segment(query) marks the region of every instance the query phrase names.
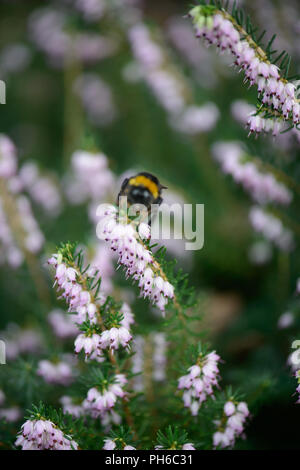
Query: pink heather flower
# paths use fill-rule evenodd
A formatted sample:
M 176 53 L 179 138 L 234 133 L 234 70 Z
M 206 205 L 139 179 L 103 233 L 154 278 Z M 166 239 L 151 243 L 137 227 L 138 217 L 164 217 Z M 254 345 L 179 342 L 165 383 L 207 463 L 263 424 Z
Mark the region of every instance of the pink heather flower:
M 125 348 L 128 348 L 129 342 L 131 341 L 132 337 L 128 330 L 123 326 L 119 327 L 114 327 L 108 330 L 103 331 L 99 339 L 99 347 L 102 349 L 110 348 L 112 351 L 119 348 L 120 345 Z
M 75 8 L 83 15 L 84 19 L 90 22 L 96 22 L 102 17 L 105 12 L 106 8 L 106 3 L 102 0 L 75 0 Z
M 276 179 L 274 175 L 260 171 L 252 161 L 245 161 L 246 154 L 239 142 L 216 142 L 213 146 L 212 150 L 214 157 L 220 164 L 223 172 L 232 176 L 236 183 L 242 184 L 244 188 L 251 196 L 255 201 L 261 204 L 266 204 L 271 202 L 275 202 L 282 205 L 288 205 L 292 200 L 293 195 L 287 187 Z
M 196 450 L 192 443 L 187 443 L 182 445 L 181 450 Z M 163 449 L 168 450 L 166 449 L 161 445 L 156 445 L 155 448 L 155 450 L 161 450 Z
M 102 80 L 100 79 L 98 75 L 90 72 L 86 72 L 79 76 L 74 83 L 74 91 L 80 99 L 89 119 L 93 125 L 100 127 L 109 125 L 117 118 L 117 113 L 112 92 L 110 86 Z M 108 182 L 104 181 L 105 187 L 107 187 Z
M 62 310 L 56 309 L 48 313 L 48 321 L 52 328 L 56 336 L 61 339 L 74 338 L 78 333 L 78 329 L 75 324 L 76 320 L 76 315 L 66 314 Z
M 75 60 L 86 63 L 94 62 L 111 55 L 115 50 L 115 46 L 111 40 L 97 36 L 91 33 L 75 33 L 69 34 L 67 30 L 67 15 L 61 9 L 60 11 L 49 8 L 40 8 L 31 15 L 29 19 L 29 30 L 31 38 L 39 49 L 44 52 L 52 66 L 57 67 L 61 67 L 73 60 Z M 95 7 L 98 2 L 98 7 L 84 11 L 96 12 L 94 22 L 99 15 L 101 0 L 93 0 Z M 76 0 L 74 7 L 77 7 L 77 3 L 91 3 L 92 0 Z M 83 15 L 89 22 L 91 16 L 87 17 L 84 12 Z M 79 10 L 82 11 L 82 6 Z
M 189 373 L 187 375 L 183 376 L 178 379 L 178 389 L 184 389 L 183 398 L 184 406 L 190 409 L 192 415 L 195 416 L 197 415 L 202 402 L 206 401 L 208 396 L 213 395 L 213 387 L 218 386 L 219 371 L 218 364 L 220 357 L 214 352 L 212 352 L 203 357 L 200 357 L 198 363 L 192 366 L 188 369 Z
M 215 44 L 222 51 L 229 50 L 233 56 L 235 65 L 244 70 L 245 76 L 245 81 L 249 81 L 250 86 L 256 84 L 258 88 L 258 92 L 263 94 L 263 101 L 272 111 L 272 107 L 282 113 L 284 119 L 290 119 L 290 114 L 294 109 L 292 117 L 296 125 L 299 121 L 299 112 L 298 103 L 295 93 L 295 85 L 292 83 L 285 84 L 279 75 L 279 71 L 276 65 L 267 63 L 260 57 L 256 56 L 255 50 L 248 44 L 247 40 L 242 38 L 239 33 L 235 28 L 232 22 L 225 18 L 222 13 L 217 13 L 211 16 L 206 17 L 203 13 L 202 6 L 198 6 L 189 11 L 196 29 L 196 35 L 203 38 L 207 45 Z M 253 116 L 249 118 L 248 125 L 250 128 L 250 132 L 259 133 L 263 131 L 267 132 L 272 131 L 275 136 L 278 132 L 279 125 L 278 121 L 271 126 L 267 125 L 268 119 L 261 118 L 260 116 Z M 278 101 L 271 101 L 268 99 L 276 94 Z
M 168 70 L 165 66 L 165 53 L 157 42 L 152 37 L 149 29 L 144 23 L 138 23 L 129 29 L 128 36 L 130 42 L 134 57 L 139 65 L 142 76 L 158 101 L 167 112 L 174 115 L 178 114 L 184 109 L 185 101 L 182 81 L 173 72 Z
M 246 402 L 240 402 L 237 406 L 237 411 L 241 413 L 245 416 L 248 417 L 249 415 L 249 410 Z
M 215 448 L 218 447 L 224 448 L 227 447 L 231 447 L 234 445 L 236 438 L 242 435 L 245 425 L 246 419 L 249 415 L 248 405 L 244 402 L 242 402 L 235 404 L 230 400 L 224 404 L 224 409 L 223 422 L 225 418 L 225 424 L 223 424 L 221 429 L 221 421 L 216 422 L 217 426 L 219 426 L 219 430 L 214 433 L 213 438 L 213 444 Z
M 12 177 L 16 174 L 17 170 L 17 162 L 16 149 L 12 141 L 4 134 L 0 134 L 0 177 L 7 179 Z
M 33 214 L 30 201 L 25 195 L 21 193 L 22 187 L 20 178 L 17 174 L 17 163 L 15 147 L 8 137 L 0 134 L 0 178 L 2 177 L 5 183 L 6 190 L 15 201 L 17 212 L 17 217 L 23 231 L 25 248 L 32 253 L 38 253 L 44 244 L 44 237 Z M 0 199 L 0 240 L 2 247 L 1 257 L 10 264 L 14 268 L 18 267 L 22 263 L 24 256 L 22 252 L 23 246 L 19 247 L 14 235 L 10 227 L 10 213 L 5 211 L 4 205 Z
M 37 374 L 43 378 L 47 383 L 68 386 L 74 379 L 74 374 L 71 365 L 66 362 L 61 361 L 56 363 L 51 362 L 47 360 L 43 360 L 38 362 Z
M 95 333 L 91 336 L 87 336 L 83 333 L 82 333 L 77 336 L 77 337 L 74 344 L 75 344 L 75 353 L 78 354 L 82 349 L 85 353 L 86 357 L 90 356 L 92 353 L 98 350 L 100 343 L 100 337 L 99 335 Z
M 187 443 L 182 446 L 182 450 L 196 450 L 192 443 Z
M 222 448 L 230 446 L 232 438 L 229 434 L 220 432 L 219 431 L 213 434 L 213 446 L 216 447 L 221 446 Z
M 289 312 L 284 312 L 279 318 L 277 325 L 279 329 L 284 329 L 289 327 L 292 325 L 293 325 L 295 319 L 293 313 Z
M 299 369 L 295 372 L 295 376 L 297 380 L 298 384 L 298 385 L 296 389 L 296 393 L 298 394 L 298 398 L 296 404 L 299 404 L 300 402 L 300 369 Z
M 162 381 L 166 379 L 166 374 L 167 356 L 166 358 L 167 344 L 165 334 L 157 332 L 153 334 L 153 379 L 156 381 Z
M 12 407 L 0 409 L 0 418 L 12 423 L 17 421 L 21 418 L 22 414 L 21 410 L 19 407 L 15 406 Z
M 256 107 L 243 100 L 237 100 L 232 103 L 231 108 L 231 113 L 235 119 L 239 122 L 244 125 L 246 125 L 250 116 L 256 113 Z
M 72 173 L 67 180 L 66 187 L 67 197 L 72 204 L 79 204 L 86 201 L 94 201 L 98 204 L 110 191 L 114 183 L 114 176 L 108 167 L 108 158 L 102 153 L 94 153 L 81 150 L 76 150 L 72 156 Z
M 140 223 L 138 227 L 138 232 L 141 239 L 149 239 L 151 235 L 151 230 L 149 225 L 145 223 Z
M 59 260 L 59 255 L 55 254 L 48 260 L 48 263 L 54 267 L 56 271 L 55 278 L 55 282 L 58 286 L 59 290 L 63 291 L 61 296 L 64 298 L 69 305 L 69 310 L 77 313 L 75 320 L 80 324 L 87 320 L 91 323 L 97 323 L 96 315 L 97 309 L 96 305 L 91 302 L 91 296 L 89 292 L 84 290 L 81 284 L 78 283 L 76 279 L 81 274 L 75 269 L 67 266 Z
M 247 123 L 249 127 L 251 133 L 259 134 L 260 133 L 265 129 L 265 120 L 258 115 L 253 115 L 255 116 L 250 116 Z
M 6 329 L 7 330 L 2 331 L 0 337 L 5 341 L 6 347 L 6 355 L 7 359 L 15 359 L 18 355 L 23 354 L 33 354 L 40 353 L 43 348 L 42 338 L 40 332 L 35 329 L 22 329 L 17 325 L 11 322 Z
M 23 450 L 78 450 L 78 445 L 71 437 L 66 435 L 49 420 L 28 420 L 22 425 L 21 430 L 15 442 L 16 447 L 21 446 Z
M 114 450 L 116 448 L 116 444 L 115 441 L 114 441 L 110 439 L 106 438 L 105 440 L 104 438 L 104 443 L 103 450 Z
M 92 267 L 88 270 L 87 274 L 93 276 L 97 269 L 101 278 L 101 290 L 104 294 L 108 294 L 112 292 L 113 288 L 112 281 L 111 279 L 114 273 L 113 253 L 105 243 L 100 243 L 98 241 L 95 247 L 95 252 L 92 257 L 90 263 Z
M 123 374 L 116 374 L 113 383 L 109 384 L 106 389 L 102 389 L 101 392 L 96 386 L 88 390 L 87 396 L 82 405 L 84 410 L 89 413 L 92 417 L 96 418 L 107 419 L 107 412 L 111 413 L 113 408 L 117 402 L 119 398 L 123 399 L 126 395 L 125 391 L 123 390 L 123 386 L 128 382 Z M 118 421 L 118 416 L 113 415 L 111 419 Z
M 250 209 L 249 215 L 249 219 L 252 226 L 256 232 L 260 233 L 268 240 L 272 242 L 280 249 L 284 251 L 291 251 L 294 246 L 294 240 L 293 233 L 288 229 L 284 227 L 280 219 L 258 206 L 255 206 Z
M 28 192 L 33 201 L 40 205 L 50 216 L 56 216 L 61 212 L 62 204 L 61 195 L 57 186 L 52 178 L 41 174 L 37 165 L 33 162 L 26 162 L 21 168 L 19 174 L 19 178 L 23 188 Z
M 220 116 L 220 111 L 214 103 L 209 102 L 201 106 L 187 106 L 183 113 L 182 113 L 172 121 L 173 127 L 178 130 L 187 134 L 194 135 L 203 132 L 209 132 L 215 127 L 218 120 Z
M 141 392 L 144 390 L 144 379 L 142 375 L 143 370 L 144 366 L 144 351 L 145 339 L 140 335 L 135 335 L 132 343 L 132 347 L 134 354 L 132 358 L 132 365 L 131 369 L 133 374 L 137 374 L 132 378 L 132 387 L 134 391 Z
M 82 405 L 75 404 L 70 396 L 62 396 L 59 401 L 60 401 L 64 413 L 68 413 L 75 417 L 75 418 L 79 418 L 83 414 L 84 410 L 83 411 Z
M 136 229 L 130 224 L 118 223 L 115 209 L 107 210 L 98 213 L 101 219 L 97 227 L 97 234 L 99 238 L 104 238 L 109 244 L 111 249 L 117 253 L 118 257 L 118 263 L 126 268 L 126 277 L 130 276 L 137 281 L 141 290 L 141 294 L 144 298 L 149 297 L 155 305 L 164 313 L 168 300 L 174 298 L 174 290 L 173 286 L 154 271 L 153 267 L 154 263 L 154 259 L 151 252 L 144 246 L 140 237 Z
M 225 415 L 229 417 L 230 416 L 235 412 L 235 406 L 233 402 L 231 401 L 229 401 L 225 403 L 224 407 L 224 411 Z
M 123 320 L 121 320 L 120 324 L 129 331 L 131 326 L 135 321 L 134 319 L 134 315 L 131 310 L 129 305 L 128 304 L 124 302 L 120 310 L 123 315 Z

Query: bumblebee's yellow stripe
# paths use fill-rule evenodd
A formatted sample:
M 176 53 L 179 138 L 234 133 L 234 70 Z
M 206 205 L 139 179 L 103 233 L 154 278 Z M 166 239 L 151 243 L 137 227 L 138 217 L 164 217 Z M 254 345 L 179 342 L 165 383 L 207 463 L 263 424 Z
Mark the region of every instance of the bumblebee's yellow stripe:
M 128 183 L 134 186 L 139 186 L 141 185 L 145 187 L 150 191 L 154 198 L 157 198 L 159 194 L 157 184 L 145 176 L 141 175 L 138 176 L 133 178 L 131 178 Z

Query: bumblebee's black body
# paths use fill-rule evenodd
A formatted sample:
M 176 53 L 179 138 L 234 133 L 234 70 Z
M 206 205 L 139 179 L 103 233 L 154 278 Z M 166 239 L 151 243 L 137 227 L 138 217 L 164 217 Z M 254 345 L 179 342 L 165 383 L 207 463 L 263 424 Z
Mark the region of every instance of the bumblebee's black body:
M 122 196 L 126 196 L 128 205 L 139 204 L 143 204 L 147 208 L 150 220 L 151 216 L 150 212 L 152 204 L 160 205 L 162 203 L 161 190 L 167 187 L 161 185 L 158 179 L 153 175 L 149 173 L 145 172 L 141 172 L 134 176 L 125 179 L 122 184 L 118 197 L 117 203 L 119 203 L 119 198 Z

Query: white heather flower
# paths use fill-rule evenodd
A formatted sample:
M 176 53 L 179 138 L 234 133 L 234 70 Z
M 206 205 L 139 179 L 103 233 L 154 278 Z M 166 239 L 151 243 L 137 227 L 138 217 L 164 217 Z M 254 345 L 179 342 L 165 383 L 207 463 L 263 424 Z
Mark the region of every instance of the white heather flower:
M 213 395 L 213 387 L 218 385 L 219 372 L 218 365 L 220 358 L 214 351 L 202 357 L 199 357 L 198 363 L 192 366 L 188 369 L 189 373 L 186 375 L 179 378 L 178 383 L 178 389 L 184 389 L 183 398 L 184 406 L 190 409 L 192 415 L 196 416 L 202 403 L 206 400 L 208 396 Z
M 248 405 L 244 402 L 234 403 L 230 400 L 225 403 L 223 413 L 223 417 L 222 421 L 217 421 L 216 424 L 219 429 L 214 433 L 213 438 L 213 444 L 215 448 L 218 447 L 224 448 L 227 447 L 231 447 L 234 445 L 236 438 L 242 435 L 245 425 L 246 419 L 249 415 Z
M 42 419 L 43 420 L 27 420 L 23 425 L 15 443 L 17 447 L 21 446 L 23 450 L 77 450 L 78 445 L 70 436 L 66 435 L 50 421 Z

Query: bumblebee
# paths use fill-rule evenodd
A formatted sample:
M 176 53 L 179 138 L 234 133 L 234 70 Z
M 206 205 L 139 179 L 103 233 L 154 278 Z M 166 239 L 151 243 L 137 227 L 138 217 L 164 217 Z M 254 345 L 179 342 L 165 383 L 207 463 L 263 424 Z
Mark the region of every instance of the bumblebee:
M 119 194 L 118 193 L 117 203 L 119 203 L 119 198 L 122 196 L 126 196 L 128 205 L 139 204 L 144 205 L 147 209 L 149 217 L 149 221 L 153 216 L 155 214 L 151 214 L 151 204 L 161 205 L 162 201 L 161 193 L 162 189 L 167 189 L 165 186 L 161 185 L 157 177 L 149 173 L 145 172 L 141 172 L 134 176 L 125 179 L 122 184 Z

